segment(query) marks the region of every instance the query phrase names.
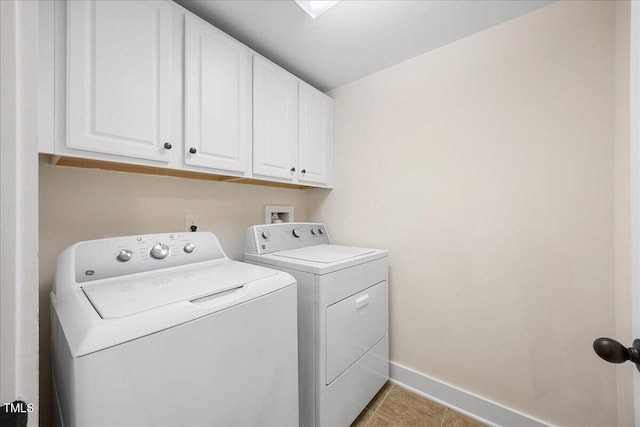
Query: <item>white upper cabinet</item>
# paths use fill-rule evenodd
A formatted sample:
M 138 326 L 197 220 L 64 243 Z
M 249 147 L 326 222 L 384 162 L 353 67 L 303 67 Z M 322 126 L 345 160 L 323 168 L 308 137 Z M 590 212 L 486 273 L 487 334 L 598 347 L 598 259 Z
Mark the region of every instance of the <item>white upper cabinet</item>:
M 312 184 L 331 185 L 333 158 L 333 100 L 329 97 L 306 83 L 300 81 L 299 86 L 299 158 L 298 162 L 299 172 L 299 182 Z
M 281 68 L 254 54 L 253 59 L 253 173 L 257 175 L 294 181 L 297 174 L 298 138 L 298 79 Z
M 164 1 L 69 1 L 67 5 L 67 41 L 68 136 L 66 142 L 68 148 L 167 162 L 171 151 L 171 91 L 171 3 Z
M 251 66 L 248 48 L 198 18 L 187 13 L 185 17 L 185 34 L 184 47 L 185 51 L 184 82 L 185 163 L 190 165 L 236 172 L 244 172 L 247 168 L 247 162 L 251 144 Z
M 54 154 L 58 164 L 80 164 L 118 169 L 120 164 L 145 167 L 138 170 L 147 173 L 158 173 L 164 169 L 173 169 L 188 176 L 207 177 L 201 174 L 212 174 L 243 182 L 276 182 L 283 186 L 318 187 L 332 188 L 333 170 L 333 100 L 170 0 L 74 0 L 38 1 L 39 26 L 38 135 L 40 152 Z

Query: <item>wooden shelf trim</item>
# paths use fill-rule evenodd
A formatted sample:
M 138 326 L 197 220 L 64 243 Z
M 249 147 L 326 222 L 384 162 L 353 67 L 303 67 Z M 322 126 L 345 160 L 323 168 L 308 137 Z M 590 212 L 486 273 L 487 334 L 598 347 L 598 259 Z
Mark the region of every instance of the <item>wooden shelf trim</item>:
M 314 187 L 296 184 L 285 183 L 248 178 L 206 173 L 173 169 L 113 162 L 55 155 L 51 155 L 51 165 L 74 167 L 99 169 L 132 173 L 168 176 L 205 180 L 238 183 L 275 187 L 297 189 L 309 189 Z

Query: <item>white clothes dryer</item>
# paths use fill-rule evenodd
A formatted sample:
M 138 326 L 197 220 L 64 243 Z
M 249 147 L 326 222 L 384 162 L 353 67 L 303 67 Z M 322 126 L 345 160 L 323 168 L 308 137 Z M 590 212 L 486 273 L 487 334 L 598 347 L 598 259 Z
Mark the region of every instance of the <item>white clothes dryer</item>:
M 283 223 L 267 225 L 256 225 L 247 230 L 245 262 L 277 269 L 295 276 L 298 284 L 298 313 L 300 426 L 349 426 L 389 378 L 388 303 L 388 252 L 384 250 L 332 245 L 324 224 L 314 223 Z
M 296 283 L 293 277 L 285 273 L 228 259 L 213 233 L 201 232 L 132 236 L 81 242 L 71 246 L 59 255 L 54 287 L 51 293 L 52 363 L 54 399 L 54 424 L 66 426 L 293 426 L 298 425 L 296 298 Z

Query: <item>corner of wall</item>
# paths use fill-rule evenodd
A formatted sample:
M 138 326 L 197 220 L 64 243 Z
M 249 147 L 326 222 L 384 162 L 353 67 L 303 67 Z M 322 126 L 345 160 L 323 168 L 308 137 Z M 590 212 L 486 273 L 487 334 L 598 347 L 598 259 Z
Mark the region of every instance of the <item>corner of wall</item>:
M 626 343 L 632 341 L 631 272 L 631 192 L 634 187 L 631 183 L 630 152 L 630 49 L 631 1 L 618 1 L 615 6 L 615 65 L 614 123 L 614 266 L 615 323 L 616 339 Z M 633 426 L 633 377 L 629 371 L 629 366 L 616 366 L 616 385 L 618 426 Z

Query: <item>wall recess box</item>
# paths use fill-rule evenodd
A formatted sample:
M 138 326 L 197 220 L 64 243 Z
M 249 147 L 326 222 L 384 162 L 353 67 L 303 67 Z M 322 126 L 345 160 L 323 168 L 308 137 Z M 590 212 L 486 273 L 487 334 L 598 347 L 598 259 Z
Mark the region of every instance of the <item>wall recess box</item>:
M 269 224 L 281 222 L 294 222 L 294 206 L 265 205 L 265 224 Z
M 201 230 L 198 230 L 200 223 L 200 215 L 197 213 L 185 213 L 185 231 L 190 232 L 199 231 Z

